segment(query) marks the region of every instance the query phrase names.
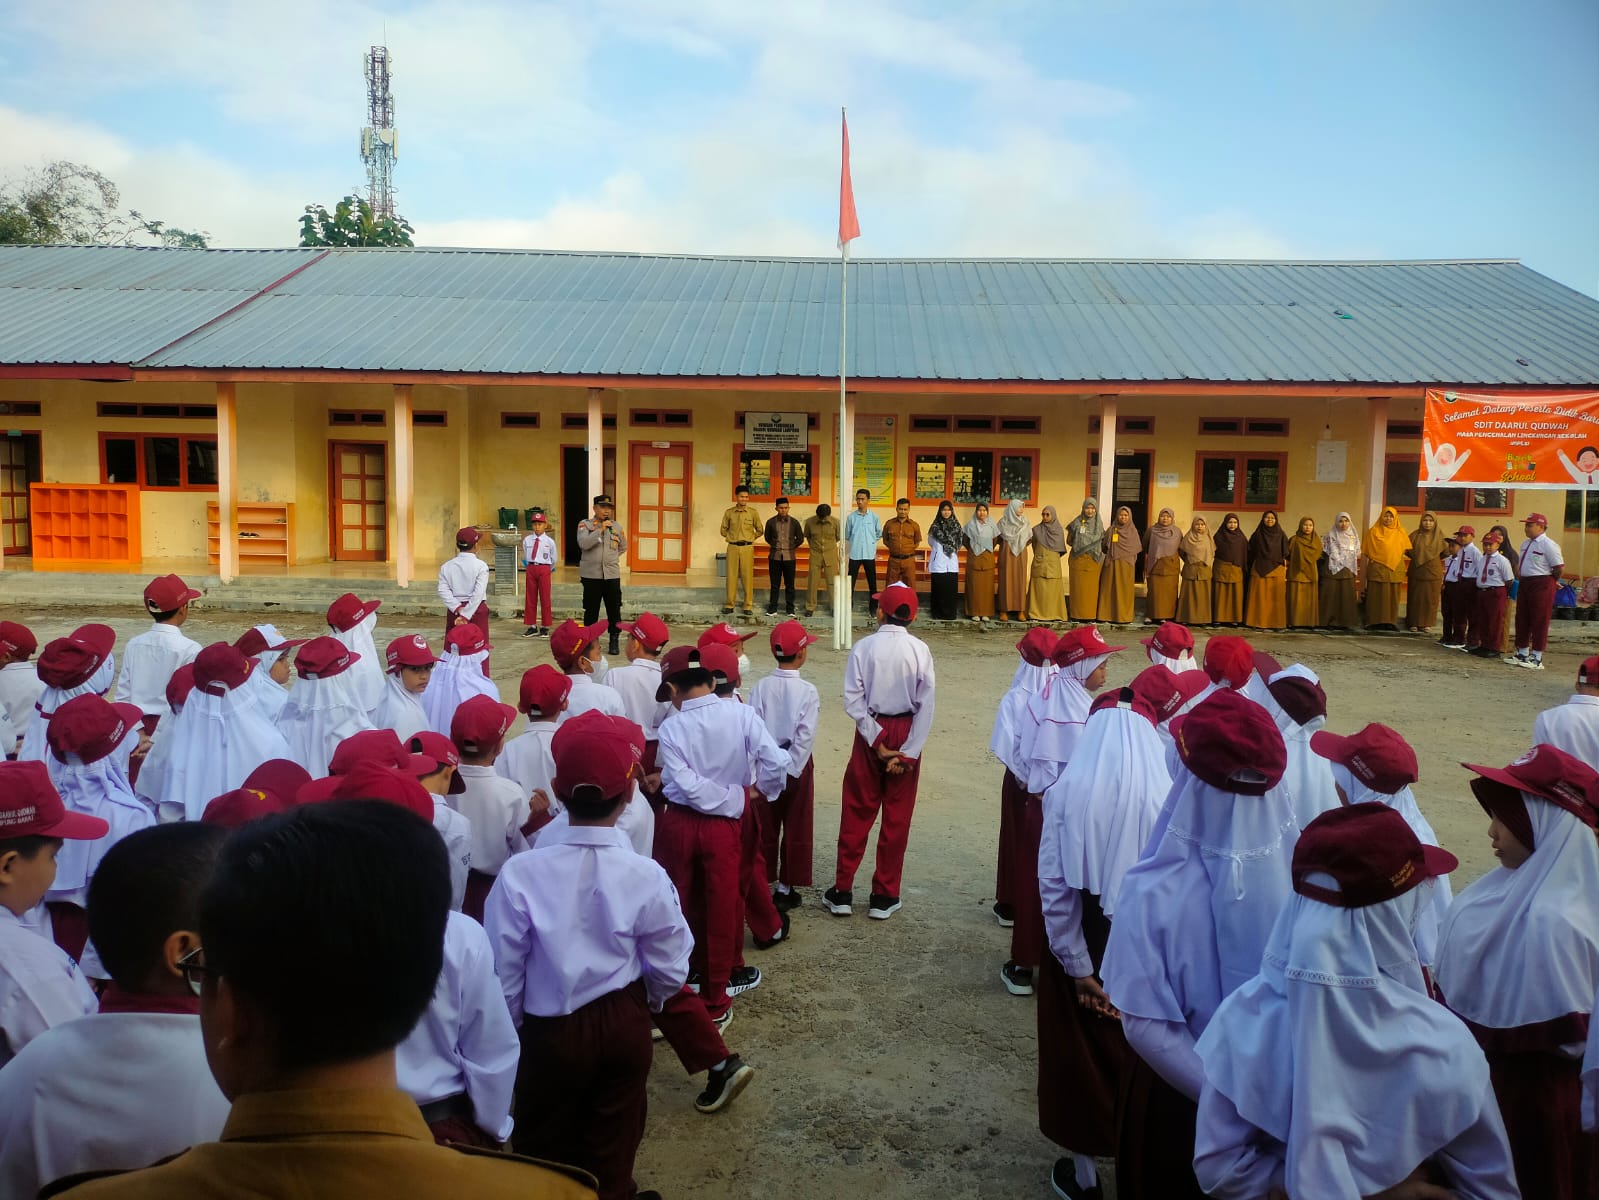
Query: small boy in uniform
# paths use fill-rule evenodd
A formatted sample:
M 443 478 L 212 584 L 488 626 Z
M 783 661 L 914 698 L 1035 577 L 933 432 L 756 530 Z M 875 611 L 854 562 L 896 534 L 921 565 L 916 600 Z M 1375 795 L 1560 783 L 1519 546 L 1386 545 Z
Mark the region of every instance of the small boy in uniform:
M 459 774 L 460 754 L 454 743 L 448 738 L 431 730 L 423 730 L 413 735 L 405 745 L 410 754 L 428 760 L 432 765 L 414 760 L 418 781 L 431 795 L 434 807 L 433 823 L 443 839 L 449 853 L 453 912 L 461 909 L 470 872 L 473 834 L 471 822 L 457 809 L 449 798 L 461 795 L 465 790 L 465 782 Z
M 471 865 L 462 911 L 481 922 L 485 901 L 496 877 L 509 857 L 528 848 L 524 827 L 531 823 L 530 797 L 518 785 L 496 773 L 494 766 L 504 747 L 505 736 L 515 719 L 516 709 L 485 696 L 477 696 L 466 701 L 457 709 L 451 724 L 451 739 L 462 755 L 458 773 L 464 780 L 464 789 L 457 799 L 458 810 L 470 820 L 473 831 Z
M 535 508 L 531 515 L 531 532 L 523 539 L 522 551 L 525 568 L 525 583 L 524 636 L 548 636 L 552 625 L 551 588 L 552 573 L 557 561 L 557 547 L 554 539 L 547 531 L 547 519 L 543 510 Z
M 486 602 L 489 568 L 475 551 L 481 535 L 475 527 L 461 527 L 455 537 L 457 555 L 440 565 L 438 577 L 438 594 L 446 609 L 445 635 L 458 625 L 470 623 L 479 626 L 487 640 L 489 633 L 489 611 Z M 483 670 L 488 673 L 486 661 Z
M 660 791 L 657 765 L 659 724 L 672 710 L 670 703 L 655 700 L 661 684 L 660 658 L 670 639 L 670 629 L 663 620 L 651 613 L 642 613 L 635 621 L 622 623 L 620 628 L 629 635 L 626 653 L 628 661 L 625 665 L 608 671 L 604 681 L 622 697 L 623 715 L 640 726 L 646 739 L 641 768 L 640 790 L 657 814 L 665 800 Z
M 1468 653 L 1477 657 L 1494 658 L 1499 656 L 1504 634 L 1504 617 L 1509 585 L 1515 578 L 1512 566 L 1502 552 L 1502 537 L 1492 530 L 1483 537 L 1483 557 L 1476 582 L 1475 599 L 1470 625 Z
M 1590 656 L 1579 665 L 1575 692 L 1564 704 L 1545 710 L 1538 715 L 1534 724 L 1533 744 L 1550 744 L 1588 764 L 1599 764 L 1599 656 Z
M 1483 559 L 1482 551 L 1474 544 L 1475 530 L 1473 526 L 1462 524 L 1450 541 L 1454 547 L 1446 562 L 1442 594 L 1442 615 L 1443 629 L 1439 644 L 1449 649 L 1466 650 L 1475 602 L 1475 590 Z
M 780 623 L 770 634 L 770 645 L 778 668 L 757 683 L 750 693 L 749 705 L 760 716 L 779 748 L 789 756 L 786 784 L 764 816 L 762 847 L 769 883 L 776 885 L 772 903 L 784 914 L 801 904 L 797 888 L 812 886 L 814 810 L 814 762 L 812 756 L 819 719 L 820 700 L 817 688 L 799 674 L 806 661 L 808 646 L 816 641 L 797 620 Z
M 572 680 L 572 689 L 567 702 L 567 718 L 594 709 L 611 716 L 623 716 L 623 707 L 620 697 L 613 689 L 596 680 L 607 673 L 608 664 L 599 647 L 599 637 L 607 628 L 602 621 L 584 627 L 569 618 L 550 635 L 551 652 L 558 666 Z
M 552 801 L 554 766 L 551 742 L 566 710 L 573 677 L 562 674 L 549 664 L 540 664 L 524 672 L 519 691 L 519 709 L 528 717 L 524 732 L 507 742 L 495 765 L 496 773 L 516 784 L 521 793 L 528 796 L 542 794 L 548 805 L 543 814 L 545 821 L 558 810 Z
M 165 685 L 178 667 L 193 661 L 203 647 L 180 630 L 188 615 L 190 602 L 202 595 L 173 573 L 153 580 L 144 589 L 144 605 L 154 622 L 151 629 L 130 639 L 124 649 L 122 669 L 116 684 L 115 701 L 136 704 L 144 715 L 144 732 L 151 735 L 165 710 Z
M 27 627 L 12 621 L 0 621 L 0 705 L 13 728 L 15 740 L 0 748 L 6 758 L 15 753 L 34 716 L 34 707 L 45 687 L 31 659 L 38 646 L 37 639 Z

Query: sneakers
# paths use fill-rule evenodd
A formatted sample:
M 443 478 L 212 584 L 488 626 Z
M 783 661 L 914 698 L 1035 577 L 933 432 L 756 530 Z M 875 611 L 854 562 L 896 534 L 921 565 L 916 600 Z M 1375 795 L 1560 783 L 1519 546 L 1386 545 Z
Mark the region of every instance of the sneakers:
M 719 1067 L 713 1067 L 708 1071 L 706 1089 L 695 1099 L 695 1107 L 699 1112 L 707 1114 L 717 1112 L 731 1103 L 751 1081 L 754 1073 L 753 1068 L 744 1063 L 738 1054 L 733 1054 Z
M 999 925 L 1005 928 L 1010 928 L 1014 926 L 1014 906 L 1010 904 L 996 901 L 992 907 L 992 911 Z
M 546 627 L 540 626 L 537 632 L 537 636 L 546 638 L 550 635 L 551 631 L 550 627 Z
M 652 1024 L 651 1031 L 651 1037 L 652 1041 L 659 1041 L 663 1039 L 664 1035 L 659 1026 Z
M 901 909 L 901 903 L 899 897 L 873 893 L 870 897 L 868 916 L 873 919 L 886 920 Z
M 1540 671 L 1544 669 L 1544 664 L 1542 659 L 1536 659 L 1530 658 L 1518 664 L 1527 669 Z
M 759 950 L 767 950 L 788 939 L 791 925 L 791 919 L 788 911 L 780 911 L 780 928 L 768 939 L 754 938 L 754 945 Z
M 848 890 L 840 890 L 836 888 L 828 888 L 822 895 L 822 903 L 833 916 L 850 916 L 852 911 L 852 892 Z
M 1439 642 L 1442 648 L 1457 650 L 1465 650 L 1466 647 L 1464 643 L 1444 641 Z
M 765 611 L 766 615 L 777 615 L 778 609 L 774 606 L 772 607 L 768 607 Z
M 716 1028 L 719 1034 L 725 1031 L 730 1024 L 733 1018 L 733 1011 L 730 1006 L 724 1013 L 719 1016 L 711 1018 L 713 1024 Z
M 1102 1200 L 1102 1189 L 1097 1185 L 1085 1189 L 1077 1183 L 1074 1163 L 1070 1155 L 1057 1160 L 1051 1172 L 1051 1187 L 1055 1194 L 1065 1200 Z
M 729 997 L 735 997 L 758 987 L 762 981 L 762 974 L 759 969 L 751 966 L 740 966 L 732 970 L 726 990 Z
M 1498 652 L 1489 647 L 1483 646 L 1472 648 L 1467 651 L 1473 656 L 1484 658 L 1494 658 L 1498 657 Z
M 802 897 L 799 891 L 792 889 L 787 892 L 781 892 L 774 889 L 772 896 L 774 907 L 781 913 L 786 913 L 802 906 Z
M 1012 995 L 1027 996 L 1034 994 L 1033 977 L 1032 969 L 1012 962 L 1007 962 L 1002 966 L 1000 974 L 1005 987 Z
M 1529 661 L 1528 657 L 1524 654 L 1503 655 L 1501 661 L 1507 665 L 1526 666 Z
M 522 636 L 525 638 L 538 636 L 538 630 L 534 627 L 527 627 Z

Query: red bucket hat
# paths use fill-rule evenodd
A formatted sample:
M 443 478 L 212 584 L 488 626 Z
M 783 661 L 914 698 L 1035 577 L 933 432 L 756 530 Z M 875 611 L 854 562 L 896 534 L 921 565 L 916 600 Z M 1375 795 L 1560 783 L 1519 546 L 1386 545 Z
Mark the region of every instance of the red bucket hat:
M 327 623 L 337 632 L 346 632 L 352 629 L 381 606 L 381 600 L 363 601 L 352 593 L 345 593 L 332 602 L 327 611 Z

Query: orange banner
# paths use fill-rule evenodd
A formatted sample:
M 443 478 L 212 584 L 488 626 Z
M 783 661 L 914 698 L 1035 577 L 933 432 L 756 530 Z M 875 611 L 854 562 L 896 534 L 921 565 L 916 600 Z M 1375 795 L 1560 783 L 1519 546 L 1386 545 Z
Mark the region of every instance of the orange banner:
M 1432 390 L 1426 391 L 1421 486 L 1490 487 L 1555 490 L 1599 487 L 1599 392 L 1549 394 L 1533 397 Z

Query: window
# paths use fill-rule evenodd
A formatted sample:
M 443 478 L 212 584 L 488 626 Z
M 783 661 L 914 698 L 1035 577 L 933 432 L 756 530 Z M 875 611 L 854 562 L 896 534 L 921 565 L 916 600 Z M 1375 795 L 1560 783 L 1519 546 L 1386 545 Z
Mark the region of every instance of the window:
M 948 450 L 918 449 L 911 452 L 910 467 L 911 497 L 919 501 L 950 500 L 956 504 L 995 503 L 1018 499 L 1029 505 L 1036 502 L 1036 490 L 1038 455 L 1036 451 L 1006 450 Z
M 562 413 L 562 429 L 586 429 L 588 424 L 587 413 Z M 617 426 L 617 419 L 615 414 L 602 414 L 602 429 L 614 430 Z
M 749 488 L 752 498 L 774 500 L 781 495 L 796 501 L 810 501 L 815 499 L 817 449 L 813 446 L 806 452 L 747 450 L 739 445 L 735 447 L 735 486 L 742 484 Z
M 500 417 L 501 428 L 525 428 L 536 429 L 540 427 L 540 415 L 535 412 L 501 412 Z
M 1569 490 L 1564 493 L 1565 497 L 1564 528 L 1568 531 L 1576 532 L 1582 523 L 1583 513 L 1583 491 Z M 1586 528 L 1590 531 L 1599 530 L 1599 491 L 1591 491 L 1587 494 L 1586 513 Z
M 630 415 L 631 423 L 636 426 L 680 428 L 689 428 L 692 424 L 692 413 L 687 410 L 645 410 L 633 409 Z
M 1116 434 L 1146 435 L 1155 433 L 1155 418 L 1148 416 L 1118 416 L 1116 422 Z M 1101 418 L 1096 415 L 1089 419 L 1089 434 L 1098 435 L 1102 428 Z
M 1289 431 L 1289 424 L 1286 418 L 1200 418 L 1198 432 L 1202 435 L 1286 436 Z
M 354 426 L 377 427 L 385 426 L 387 422 L 387 414 L 381 410 L 330 410 L 328 414 L 329 426 Z
M 412 427 L 446 427 L 448 422 L 448 416 L 446 411 L 438 410 L 414 410 L 412 414 Z
M 214 490 L 217 486 L 217 442 L 214 436 L 167 436 L 103 433 L 101 437 L 102 482 L 131 484 L 150 489 L 179 490 Z
M 1507 513 L 1510 509 L 1510 491 L 1503 489 L 1435 488 L 1420 489 L 1421 507 L 1437 513 L 1475 513 L 1498 514 Z
M 97 415 L 104 417 L 171 418 L 215 420 L 217 414 L 216 405 L 131 403 L 123 402 L 101 402 L 97 404 Z M 38 406 L 34 405 L 34 413 L 38 413 Z
M 910 419 L 911 430 L 921 432 L 927 432 L 950 431 L 952 422 L 950 416 L 937 416 L 913 415 Z
M 1196 485 L 1195 506 L 1201 508 L 1263 511 L 1280 509 L 1283 503 L 1286 478 L 1286 454 L 1234 454 L 1200 453 L 1196 459 Z
M 13 401 L 11 402 L 0 402 L 0 415 L 27 416 L 37 416 L 41 414 L 41 402 Z
M 1419 471 L 1420 459 L 1415 455 L 1389 455 L 1385 460 L 1384 493 L 1384 504 L 1403 512 L 1420 511 Z
M 1391 421 L 1387 422 L 1386 433 L 1388 438 L 1396 440 L 1413 440 L 1422 438 L 1423 429 L 1420 421 Z
M 924 414 L 910 416 L 910 428 L 917 432 L 999 433 L 1037 433 L 1041 427 L 1040 418 L 1035 416 L 1008 417 L 978 414 L 956 415 L 943 415 Z

